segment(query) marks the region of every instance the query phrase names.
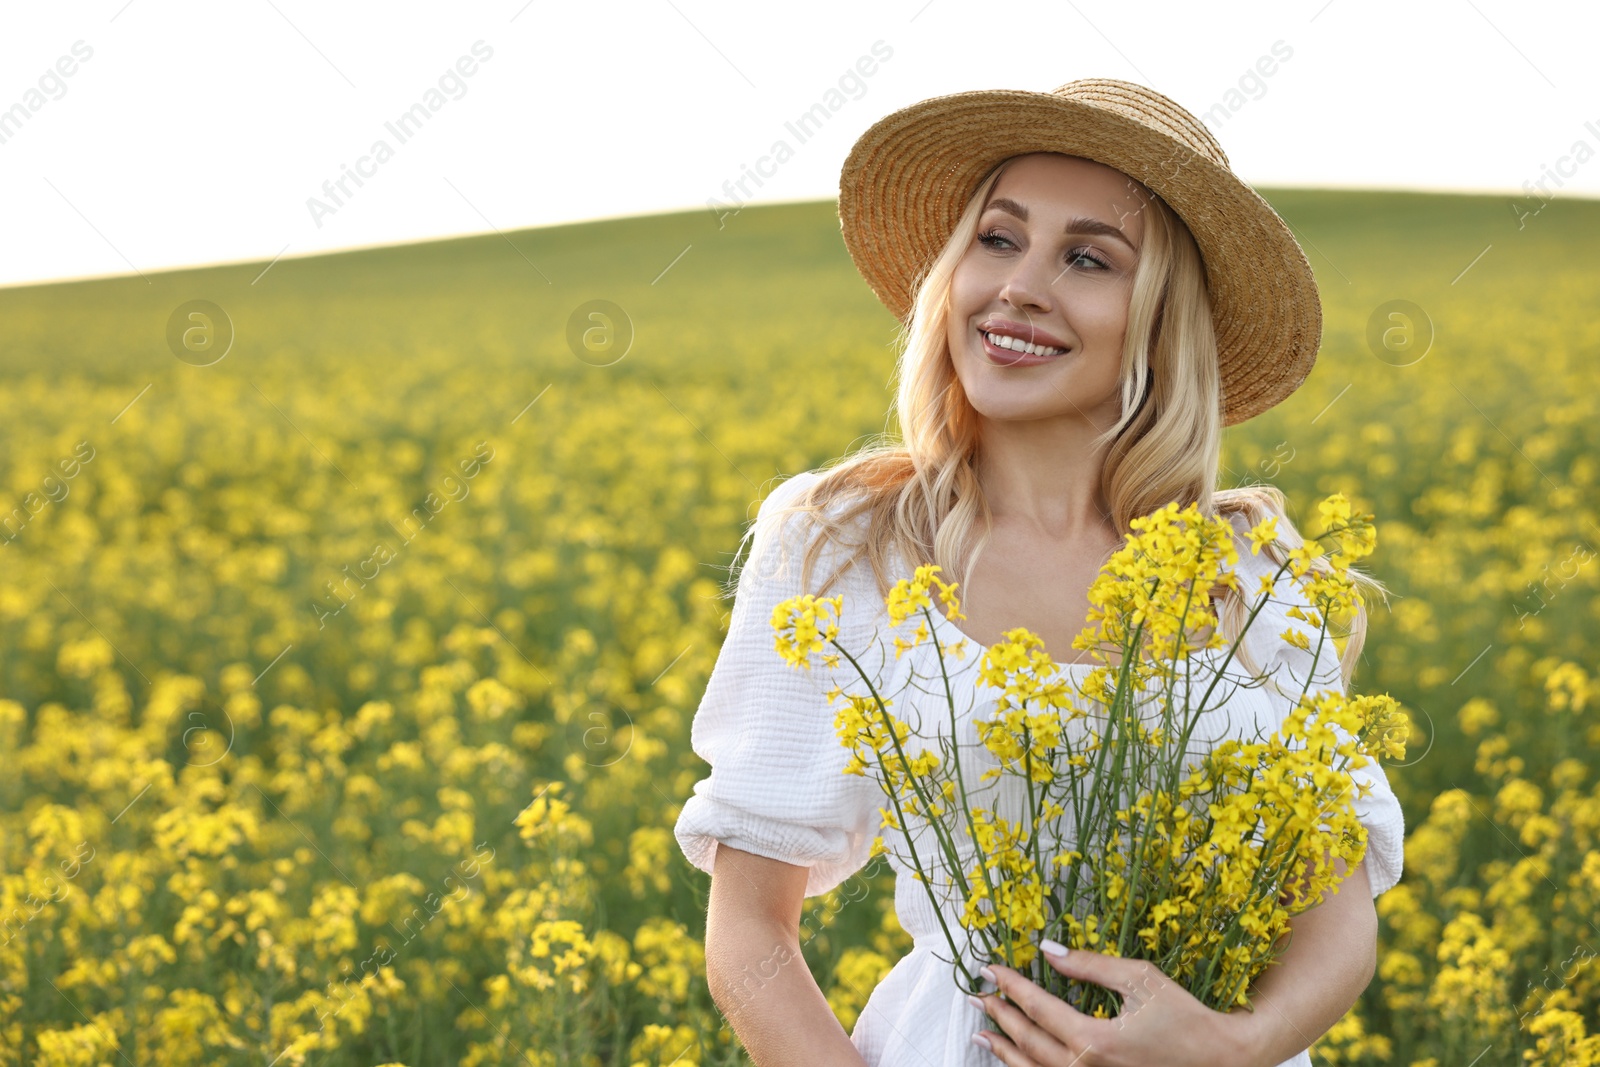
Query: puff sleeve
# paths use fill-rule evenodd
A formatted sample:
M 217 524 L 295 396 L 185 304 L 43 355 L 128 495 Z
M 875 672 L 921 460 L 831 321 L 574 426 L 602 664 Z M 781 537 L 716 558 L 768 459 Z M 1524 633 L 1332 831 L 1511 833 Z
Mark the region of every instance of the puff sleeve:
M 1277 729 L 1298 701 L 1302 688 L 1311 695 L 1325 689 L 1346 693 L 1332 638 L 1325 638 L 1318 654 L 1316 630 L 1309 623 L 1287 614 L 1294 607 L 1313 610 L 1302 580 L 1287 569 L 1276 581 L 1272 595 L 1243 638 L 1268 681 L 1262 688 L 1274 717 L 1267 729 Z M 1372 787 L 1367 797 L 1356 796 L 1355 810 L 1367 833 L 1366 867 L 1374 898 L 1398 883 L 1403 870 L 1404 817 L 1381 762 L 1372 757 L 1364 768 L 1346 770 L 1356 789 L 1364 782 Z M 1251 555 L 1247 536 L 1240 539 L 1238 573 L 1241 589 L 1250 603 L 1260 595 L 1261 577 L 1275 572 L 1277 567 L 1263 554 Z M 1311 650 L 1302 650 L 1281 637 L 1289 629 L 1299 630 L 1309 641 Z
M 790 478 L 770 493 L 758 511 L 751 555 L 741 571 L 727 634 L 692 722 L 691 747 L 711 768 L 709 776 L 696 783 L 676 822 L 673 833 L 689 863 L 712 873 L 717 841 L 765 857 L 809 868 L 805 896 L 825 893 L 865 866 L 879 823 L 880 790 L 873 778 L 843 773 L 850 756 L 836 736 L 828 692 L 835 683 L 849 687 L 856 674 L 846 661 L 829 670 L 815 654 L 808 669 L 791 665 L 776 651 L 771 620 L 776 604 L 801 593 L 800 572 L 810 524 L 806 515 L 791 515 L 781 529 L 774 527 L 774 510 L 790 502 L 821 476 L 810 471 Z M 856 655 L 871 636 L 871 603 L 852 569 L 827 595 L 844 595 L 839 641 Z M 836 564 L 829 544 L 814 567 L 813 585 L 820 585 Z M 779 571 L 780 540 L 789 556 Z

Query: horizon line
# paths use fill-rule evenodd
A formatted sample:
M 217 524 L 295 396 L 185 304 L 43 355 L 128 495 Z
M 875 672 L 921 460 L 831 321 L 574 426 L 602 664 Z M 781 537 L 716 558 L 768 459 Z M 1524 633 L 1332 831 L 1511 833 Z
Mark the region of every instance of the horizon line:
M 146 271 L 125 271 L 0 281 L 0 291 L 216 269 L 326 257 L 369 251 L 409 247 L 489 236 L 503 236 L 605 222 L 667 217 L 710 210 L 704 205 L 581 217 L 508 229 L 491 229 L 350 245 L 315 250 L 296 255 L 274 257 L 252 256 L 154 268 Z M 1385 186 L 1326 184 L 1273 183 L 1250 186 L 1264 195 L 1272 191 L 1317 192 L 1354 192 L 1488 198 L 1502 196 L 1527 199 L 1526 189 L 1474 188 L 1426 186 Z M 774 207 L 838 202 L 837 196 L 753 199 L 735 203 L 740 211 L 747 207 Z M 1600 193 L 1562 192 L 1548 198 L 1600 202 Z

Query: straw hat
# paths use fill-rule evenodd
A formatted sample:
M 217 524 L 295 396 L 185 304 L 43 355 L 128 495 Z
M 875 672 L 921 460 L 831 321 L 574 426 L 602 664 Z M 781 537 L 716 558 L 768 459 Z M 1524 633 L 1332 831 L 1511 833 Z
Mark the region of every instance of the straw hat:
M 1289 396 L 1310 373 L 1320 343 L 1322 316 L 1315 279 L 1304 253 L 1280 215 L 1233 172 L 1217 140 L 1188 110 L 1149 88 L 1116 79 L 1079 79 L 1047 93 L 1012 90 L 971 91 L 927 99 L 885 116 L 858 138 L 841 172 L 839 213 L 844 242 L 858 269 L 884 305 L 907 323 L 919 277 L 943 247 L 972 193 L 996 164 L 1011 156 L 1048 151 L 1089 158 L 1126 173 L 1160 196 L 1189 226 L 1204 260 L 1219 349 L 1223 425 L 1233 425 L 1261 413 Z

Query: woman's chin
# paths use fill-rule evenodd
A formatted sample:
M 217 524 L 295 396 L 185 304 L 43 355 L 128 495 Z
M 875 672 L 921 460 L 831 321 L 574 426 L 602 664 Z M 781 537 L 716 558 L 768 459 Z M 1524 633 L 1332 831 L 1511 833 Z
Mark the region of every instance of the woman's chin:
M 1005 368 L 982 368 L 962 383 L 969 403 L 980 417 L 990 420 L 1022 422 L 1061 418 L 1091 421 L 1099 429 L 1114 424 L 1120 411 L 1120 396 L 1114 383 L 1102 395 L 1083 395 L 1082 382 L 1073 382 L 1071 374 L 1059 375 L 1047 373 L 1027 376 L 1011 376 Z

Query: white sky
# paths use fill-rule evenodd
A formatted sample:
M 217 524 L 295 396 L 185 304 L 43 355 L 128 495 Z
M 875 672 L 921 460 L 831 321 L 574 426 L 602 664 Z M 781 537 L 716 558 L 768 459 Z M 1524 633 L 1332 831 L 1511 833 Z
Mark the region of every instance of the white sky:
M 1274 46 L 1291 53 L 1221 126 L 1212 126 L 1238 173 L 1251 184 L 1496 191 L 1534 206 L 1523 185 L 1541 180 L 1555 196 L 1600 196 L 1600 67 L 1589 53 L 1600 34 L 1600 6 L 1541 8 L 1505 0 L 1302 0 L 1216 4 L 1066 0 L 998 4 L 964 0 L 818 1 L 783 6 L 719 0 L 496 0 L 480 3 L 314 3 L 309 0 L 96 0 L 88 3 L 9 5 L 0 10 L 0 189 L 6 205 L 0 284 L 253 259 L 682 208 L 702 208 L 783 137 L 795 151 L 749 202 L 834 197 L 839 167 L 857 135 L 887 112 L 929 96 L 978 88 L 1048 89 L 1081 76 L 1143 81 L 1200 115 L 1221 102 Z M 404 144 L 384 127 L 425 95 L 480 40 L 492 53 Z M 821 132 L 802 144 L 783 125 L 820 101 L 876 42 L 891 55 L 855 86 Z M 306 203 L 382 138 L 394 151 L 319 225 Z M 49 74 L 78 42 L 93 54 L 57 82 Z

